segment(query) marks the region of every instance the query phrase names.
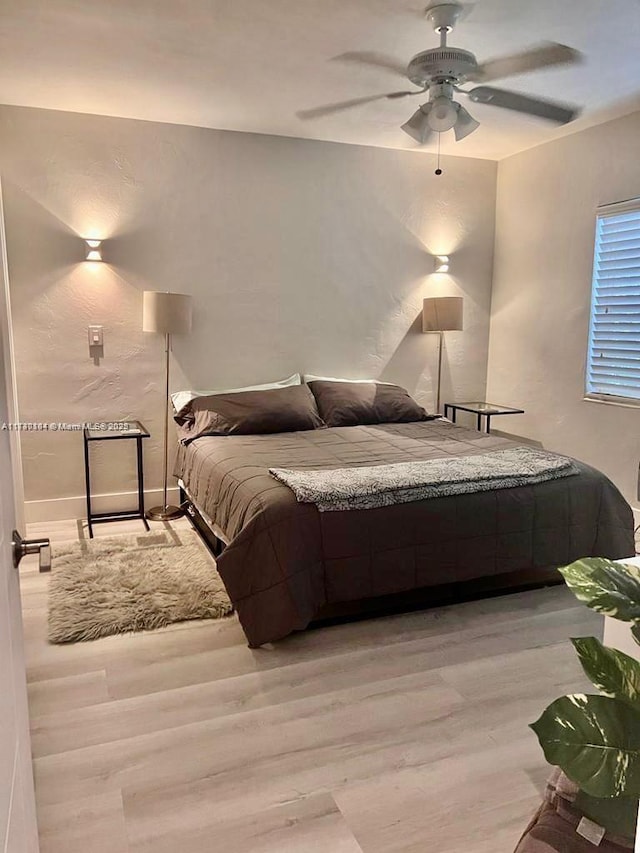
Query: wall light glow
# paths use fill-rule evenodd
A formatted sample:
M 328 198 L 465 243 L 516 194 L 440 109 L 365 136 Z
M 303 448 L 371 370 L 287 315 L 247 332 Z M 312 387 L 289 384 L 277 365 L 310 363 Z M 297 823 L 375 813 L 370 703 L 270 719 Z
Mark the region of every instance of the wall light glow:
M 437 273 L 448 273 L 450 269 L 450 257 L 447 255 L 434 255 L 434 271 Z
M 95 239 L 86 239 L 85 241 L 87 249 L 86 258 L 87 261 L 102 261 L 102 241 Z

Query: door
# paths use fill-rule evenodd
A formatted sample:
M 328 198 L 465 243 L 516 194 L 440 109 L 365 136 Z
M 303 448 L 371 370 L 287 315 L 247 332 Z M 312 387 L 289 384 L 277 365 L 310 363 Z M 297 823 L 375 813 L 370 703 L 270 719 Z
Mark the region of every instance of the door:
M 12 565 L 12 534 L 15 524 L 15 511 L 12 476 L 12 465 L 8 432 L 0 429 L 0 850 L 9 853 L 35 853 L 38 849 L 27 703 L 25 667 L 23 648 L 21 608 L 18 571 Z M 7 422 L 7 398 L 4 377 L 4 359 L 0 348 L 0 425 Z
M 16 524 L 16 497 L 13 483 L 18 482 L 18 494 L 20 498 L 20 460 L 12 457 L 11 448 L 17 434 L 2 428 L 14 410 L 8 301 L 7 273 L 0 188 L 0 555 L 0 853 L 38 853 L 38 842 L 29 731 L 21 608 L 18 571 L 13 567 L 12 550 L 12 532 Z

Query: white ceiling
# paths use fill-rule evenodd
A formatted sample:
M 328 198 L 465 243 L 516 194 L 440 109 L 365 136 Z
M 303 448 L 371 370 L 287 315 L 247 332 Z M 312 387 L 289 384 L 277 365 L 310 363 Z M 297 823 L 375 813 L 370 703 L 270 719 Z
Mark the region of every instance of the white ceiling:
M 437 45 L 437 37 L 421 15 L 427 0 L 0 0 L 0 103 L 74 111 L 218 128 L 414 150 L 417 146 L 399 127 L 414 112 L 419 100 L 381 101 L 316 121 L 302 122 L 295 112 L 328 103 L 405 88 L 391 72 L 332 61 L 335 56 L 354 50 L 383 52 L 406 62 L 418 51 Z M 578 121 L 561 129 L 542 121 L 483 105 L 467 104 L 483 127 L 458 144 L 451 133 L 442 136 L 443 151 L 464 156 L 498 159 L 557 136 L 640 108 L 640 0 L 477 0 L 472 12 L 458 27 L 449 42 L 474 51 L 479 61 L 551 39 L 583 50 L 587 60 L 583 66 L 540 71 L 491 84 L 583 105 L 586 109 Z

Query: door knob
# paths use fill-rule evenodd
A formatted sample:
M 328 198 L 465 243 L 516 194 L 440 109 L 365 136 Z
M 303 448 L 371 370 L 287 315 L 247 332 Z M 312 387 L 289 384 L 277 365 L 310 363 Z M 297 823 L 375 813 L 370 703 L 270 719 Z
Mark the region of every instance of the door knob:
M 50 540 L 46 538 L 28 540 L 23 538 L 18 531 L 14 530 L 12 534 L 12 542 L 13 566 L 17 569 L 22 558 L 26 555 L 35 554 L 39 554 L 39 572 L 49 572 L 51 569 L 51 551 Z

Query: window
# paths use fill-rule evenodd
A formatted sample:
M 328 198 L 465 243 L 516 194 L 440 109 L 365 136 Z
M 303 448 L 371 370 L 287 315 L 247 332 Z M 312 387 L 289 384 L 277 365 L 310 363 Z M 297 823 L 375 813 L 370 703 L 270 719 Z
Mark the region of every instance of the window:
M 586 376 L 586 394 L 588 398 L 621 403 L 640 404 L 640 199 L 600 208 L 597 215 L 591 313 Z

